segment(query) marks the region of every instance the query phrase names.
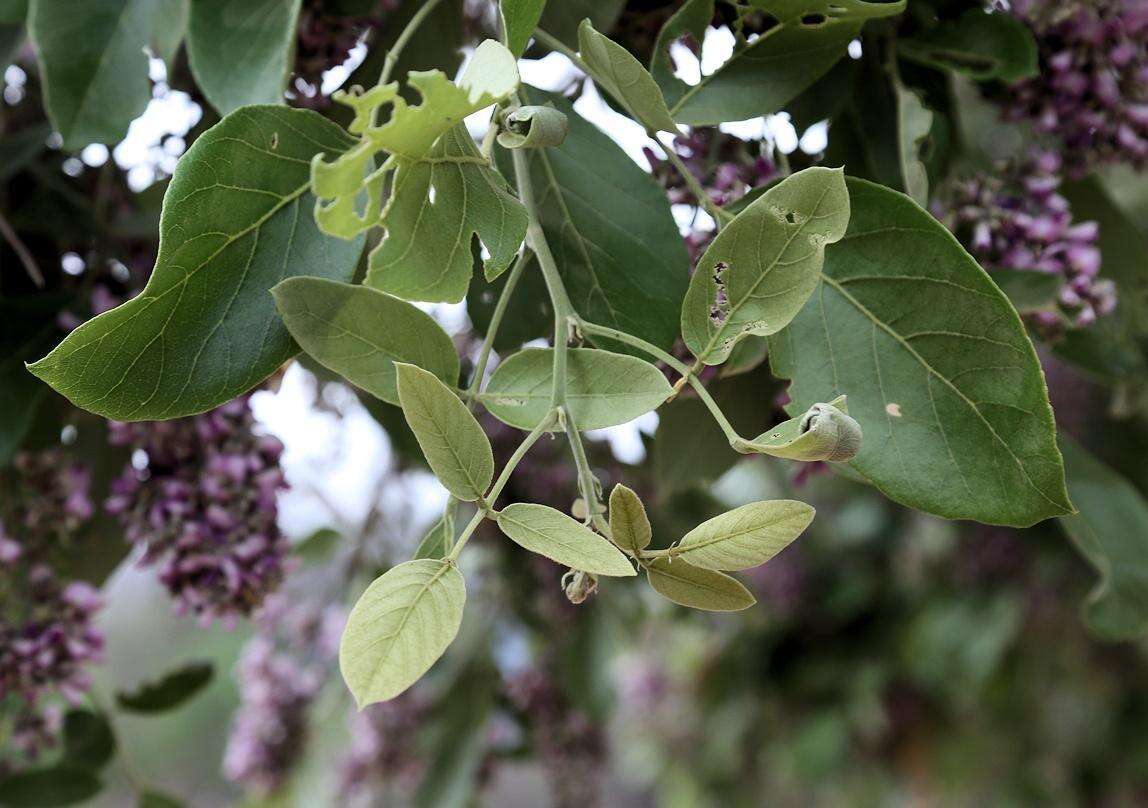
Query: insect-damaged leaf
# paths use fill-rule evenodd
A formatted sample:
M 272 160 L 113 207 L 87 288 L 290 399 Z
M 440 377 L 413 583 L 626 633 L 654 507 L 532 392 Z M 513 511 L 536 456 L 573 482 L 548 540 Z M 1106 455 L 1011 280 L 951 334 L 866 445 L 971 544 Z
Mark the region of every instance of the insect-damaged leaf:
M 682 334 L 692 353 L 708 365 L 723 363 L 735 345 L 748 334 L 769 335 L 783 329 L 801 309 L 817 285 L 827 245 L 836 242 L 844 235 L 849 219 L 849 199 L 841 169 L 810 168 L 793 175 L 768 190 L 723 228 L 697 264 L 684 301 L 681 318 Z

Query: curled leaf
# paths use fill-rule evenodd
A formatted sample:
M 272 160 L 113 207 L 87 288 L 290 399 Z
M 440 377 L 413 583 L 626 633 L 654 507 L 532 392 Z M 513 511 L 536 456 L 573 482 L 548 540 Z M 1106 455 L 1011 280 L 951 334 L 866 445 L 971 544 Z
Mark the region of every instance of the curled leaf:
M 523 148 L 542 148 L 560 145 L 565 139 L 569 129 L 569 122 L 566 115 L 552 106 L 521 106 L 508 112 L 503 117 L 502 128 L 497 138 L 499 144 L 508 149 Z
M 850 460 L 860 452 L 862 433 L 859 423 L 848 415 L 846 405 L 846 396 L 841 396 L 828 403 L 816 403 L 800 416 L 789 419 L 751 441 L 745 447 L 746 451 L 801 461 L 825 461 L 842 462 Z

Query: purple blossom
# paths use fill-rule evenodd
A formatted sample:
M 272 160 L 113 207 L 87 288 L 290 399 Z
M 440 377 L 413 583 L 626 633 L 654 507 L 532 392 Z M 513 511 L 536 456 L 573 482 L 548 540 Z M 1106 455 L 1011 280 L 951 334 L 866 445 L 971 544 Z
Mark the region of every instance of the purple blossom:
M 721 206 L 740 198 L 751 188 L 764 184 L 776 176 L 776 168 L 766 154 L 763 141 L 746 141 L 712 127 L 692 129 L 687 135 L 678 135 L 673 142 L 676 152 L 715 204 Z M 671 203 L 697 205 L 698 201 L 672 164 L 660 158 L 650 149 L 644 151 L 655 176 L 668 190 Z
M 1040 74 L 1011 86 L 1004 100 L 1006 119 L 1033 122 L 1037 130 L 1057 140 L 1071 176 L 1079 176 L 1095 164 L 1121 162 L 1143 169 L 1148 162 L 1148 0 L 1099 0 L 1068 2 L 1053 0 L 1013 0 L 1012 12 L 1033 29 L 1039 46 Z
M 375 805 L 382 789 L 392 784 L 402 791 L 411 790 L 424 770 L 423 762 L 411 740 L 423 722 L 429 706 L 416 690 L 409 690 L 390 701 L 373 704 L 362 711 L 353 714 L 350 721 L 351 739 L 349 748 L 340 765 L 339 794 L 341 804 L 358 805 Z
M 256 435 L 246 395 L 203 415 L 168 422 L 110 423 L 110 443 L 146 452 L 147 464 L 144 472 L 129 464 L 114 483 L 105 507 L 125 524 L 127 540 L 145 547 L 141 565 L 158 567 L 160 580 L 167 586 L 181 612 L 194 612 L 205 624 L 217 617 L 230 622 L 238 616 L 249 616 L 282 581 L 287 567 L 287 543 L 277 527 L 277 493 L 287 486 L 278 462 L 283 449 L 277 438 Z

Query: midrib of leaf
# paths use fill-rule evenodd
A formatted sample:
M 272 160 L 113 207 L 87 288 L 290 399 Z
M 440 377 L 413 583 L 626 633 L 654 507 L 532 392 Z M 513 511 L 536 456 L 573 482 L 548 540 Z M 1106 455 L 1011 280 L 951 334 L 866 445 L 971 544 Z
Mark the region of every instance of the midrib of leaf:
M 813 211 L 806 220 L 798 225 L 768 267 L 762 271 L 757 279 L 739 302 L 731 307 L 723 323 L 710 338 L 702 352 L 702 357 L 708 356 L 712 352 L 720 337 L 726 332 L 729 323 L 733 322 L 735 314 L 750 300 L 754 298 L 754 294 L 758 288 L 777 265 L 796 237 L 802 233 L 806 225 L 821 217 L 816 215 L 825 196 L 829 190 L 828 185 L 822 192 L 814 206 Z
M 653 564 L 647 566 L 647 570 L 654 575 L 659 575 L 681 583 L 718 594 L 725 594 L 718 587 L 680 576 L 671 572 L 672 568 L 672 561 L 668 561 L 664 569 L 660 569 Z M 697 568 L 703 570 L 706 568 Z M 684 561 L 681 563 L 689 563 Z
M 391 632 L 377 638 L 362 649 L 361 654 L 366 652 L 387 641 L 393 642 L 402 632 L 406 624 L 420 602 L 430 589 L 445 573 L 450 566 L 449 563 L 443 563 L 435 573 L 420 586 L 419 591 L 404 610 L 398 626 Z M 377 688 L 380 675 L 383 671 L 383 666 L 377 666 L 375 671 L 371 678 L 371 690 Z M 384 656 L 389 655 L 389 648 L 382 652 Z M 377 618 L 381 619 L 385 614 Z
M 737 539 L 758 530 L 763 529 L 778 522 L 781 518 L 776 518 L 769 522 L 705 540 L 688 544 L 680 544 L 667 553 L 668 556 L 679 555 L 720 543 Z
M 1064 511 L 1064 505 L 1053 500 L 1033 482 L 1020 460 L 991 424 L 984 416 L 974 402 L 941 373 L 935 369 L 899 334 L 870 311 L 859 301 L 851 295 L 834 279 L 823 273 L 820 279 L 830 286 L 875 325 L 888 334 L 922 366 L 929 374 L 939 379 L 967 405 L 1016 465 L 1026 483 L 1037 493 L 1060 511 Z M 952 459 L 952 452 L 934 406 L 934 414 Z M 954 465 L 964 481 L 964 473 L 954 459 Z M 826 322 L 825 326 L 827 343 L 831 338 Z M 931 388 L 926 381 L 927 388 L 932 396 Z
M 552 541 L 565 548 L 573 550 L 576 552 L 582 549 L 579 543 L 566 540 L 563 539 L 561 535 L 554 535 L 546 533 L 526 523 L 505 515 L 505 512 L 502 517 L 509 523 L 516 525 L 537 536 L 544 541 Z

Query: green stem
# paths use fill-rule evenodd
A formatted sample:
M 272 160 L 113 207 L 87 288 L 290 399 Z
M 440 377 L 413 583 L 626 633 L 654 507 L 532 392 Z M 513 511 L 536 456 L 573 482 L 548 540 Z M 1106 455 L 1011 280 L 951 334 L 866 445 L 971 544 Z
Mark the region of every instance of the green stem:
M 560 53 L 567 57 L 579 70 L 588 75 L 592 74 L 589 67 L 581 58 L 579 54 L 553 35 L 540 28 L 536 28 L 534 32 L 535 38 L 549 49 Z
M 528 259 L 523 249 L 516 257 L 507 277 L 506 282 L 501 292 L 487 329 L 465 397 L 471 402 L 472 407 L 480 390 L 494 342 L 514 290 L 522 275 Z
M 568 406 L 564 404 L 563 408 L 567 434 L 578 473 L 579 485 L 587 510 L 589 521 L 598 526 L 605 521 L 601 518 L 598 494 L 598 483 L 592 471 L 577 424 Z M 605 535 L 609 535 L 607 526 Z
M 417 10 L 408 22 L 393 45 L 386 54 L 378 83 L 383 84 L 387 83 L 401 53 L 413 35 L 425 19 L 442 0 L 424 0 L 423 6 Z
M 700 206 L 714 219 L 715 225 L 719 230 L 727 222 L 734 218 L 734 214 L 724 210 L 714 202 L 707 192 L 702 187 L 697 179 L 684 163 L 673 147 L 672 139 L 668 145 L 659 138 L 655 138 L 676 170 L 682 177 L 690 191 L 696 198 Z

